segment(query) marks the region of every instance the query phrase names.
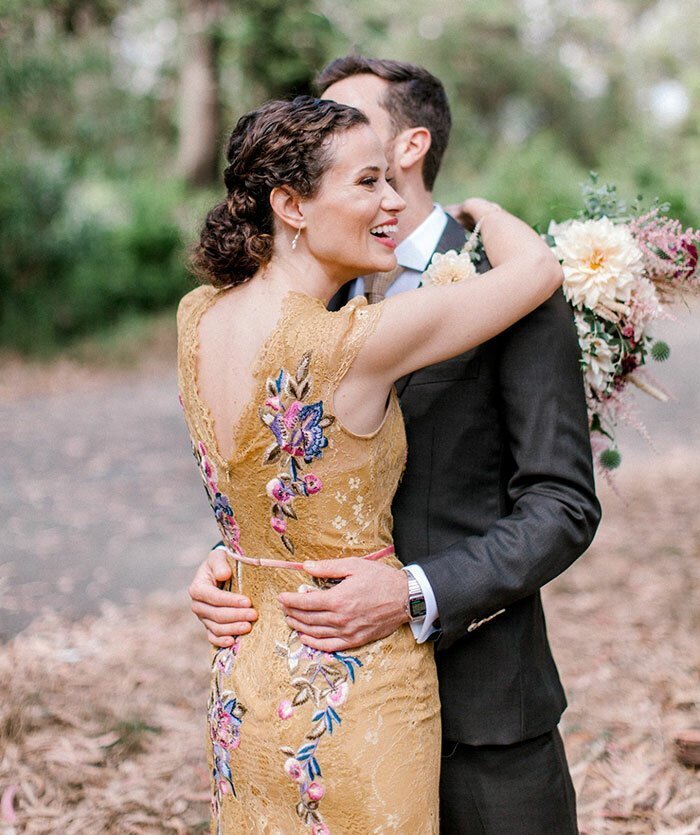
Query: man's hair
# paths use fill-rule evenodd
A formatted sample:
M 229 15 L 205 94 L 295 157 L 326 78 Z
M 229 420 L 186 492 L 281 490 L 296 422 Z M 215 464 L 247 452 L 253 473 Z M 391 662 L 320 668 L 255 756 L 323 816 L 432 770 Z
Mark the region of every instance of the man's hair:
M 395 135 L 409 127 L 424 127 L 431 133 L 431 145 L 423 161 L 422 177 L 427 190 L 432 191 L 448 141 L 451 124 L 449 103 L 442 83 L 426 69 L 410 63 L 391 60 L 369 58 L 359 55 L 351 55 L 334 60 L 323 69 L 314 80 L 318 96 L 334 83 L 356 75 L 371 74 L 390 83 L 379 103 L 389 114 Z

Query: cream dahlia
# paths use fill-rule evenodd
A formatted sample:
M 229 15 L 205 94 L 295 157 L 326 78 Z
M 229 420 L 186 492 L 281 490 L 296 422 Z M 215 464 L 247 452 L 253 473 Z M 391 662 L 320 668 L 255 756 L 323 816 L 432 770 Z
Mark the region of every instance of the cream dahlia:
M 458 282 L 476 275 L 476 270 L 468 253 L 458 253 L 454 249 L 442 254 L 436 253 L 433 257 L 430 265 L 426 271 L 425 276 L 432 286 L 445 285 Z
M 548 230 L 555 242 L 553 250 L 562 263 L 564 275 L 563 291 L 568 301 L 577 309 L 586 307 L 607 320 L 618 321 L 621 315 L 628 312 L 631 294 L 634 286 L 644 275 L 644 266 L 642 252 L 626 226 L 614 224 L 606 217 L 596 220 L 572 221 L 561 224 L 551 223 Z

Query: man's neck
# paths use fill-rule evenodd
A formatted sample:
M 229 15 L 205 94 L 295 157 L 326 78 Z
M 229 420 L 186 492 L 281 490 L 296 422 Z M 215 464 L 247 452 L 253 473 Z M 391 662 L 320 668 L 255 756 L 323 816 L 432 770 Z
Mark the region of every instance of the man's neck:
M 426 219 L 434 209 L 432 194 L 421 185 L 405 183 L 401 195 L 408 205 L 399 217 L 399 231 L 396 242 L 400 243 L 412 234 Z

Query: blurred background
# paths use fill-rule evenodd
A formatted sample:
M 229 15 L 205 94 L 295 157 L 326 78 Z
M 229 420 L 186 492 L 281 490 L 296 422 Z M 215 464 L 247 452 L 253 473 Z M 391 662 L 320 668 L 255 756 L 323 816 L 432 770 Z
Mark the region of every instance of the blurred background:
M 592 168 L 629 198 L 658 196 L 684 224 L 700 227 L 700 4 L 687 0 L 357 0 L 122 0 L 2 0 L 0 7 L 0 779 L 0 832 L 200 832 L 207 829 L 207 772 L 201 760 L 200 729 L 206 695 L 207 650 L 188 607 L 184 588 L 217 535 L 192 459 L 176 396 L 174 306 L 195 283 L 186 270 L 186 252 L 207 209 L 223 194 L 220 182 L 225 137 L 239 116 L 268 98 L 308 93 L 314 75 L 328 60 L 351 51 L 421 63 L 445 81 L 455 124 L 435 196 L 445 204 L 476 193 L 497 201 L 535 225 L 574 215 L 580 206 L 580 186 Z M 638 412 L 656 448 L 631 429 L 621 430 L 622 467 L 615 492 L 600 479 L 606 521 L 590 553 L 547 590 L 550 631 L 572 703 L 564 730 L 580 800 L 582 833 L 696 833 L 700 822 L 697 776 L 674 760 L 674 733 L 699 726 L 698 575 L 700 568 L 700 441 L 699 308 L 696 302 L 660 324 L 658 334 L 670 342 L 673 356 L 655 375 L 673 397 L 666 405 L 638 396 Z
M 639 191 L 670 202 L 673 213 L 689 225 L 700 223 L 700 5 L 686 0 L 447 0 L 418 4 L 388 0 L 238 0 L 3 0 L 0 23 L 0 346 L 42 355 L 111 326 L 133 333 L 141 317 L 171 307 L 189 286 L 181 249 L 192 238 L 203 211 L 218 193 L 224 139 L 239 115 L 266 99 L 308 92 L 315 72 L 329 59 L 353 50 L 423 63 L 446 83 L 453 109 L 455 128 L 436 194 L 444 202 L 479 193 L 501 202 L 532 223 L 567 216 L 578 207 L 578 186 L 591 168 L 616 181 L 632 199 Z

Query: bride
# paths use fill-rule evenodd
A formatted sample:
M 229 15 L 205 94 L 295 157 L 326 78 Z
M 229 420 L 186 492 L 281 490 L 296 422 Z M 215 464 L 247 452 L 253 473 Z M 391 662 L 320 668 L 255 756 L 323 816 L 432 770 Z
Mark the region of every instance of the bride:
M 406 292 L 371 306 L 356 299 L 335 314 L 326 310 L 327 301 L 352 277 L 395 268 L 395 236 L 404 202 L 389 185 L 382 146 L 362 113 L 345 105 L 303 97 L 290 102 L 272 102 L 241 118 L 228 141 L 225 200 L 208 213 L 194 263 L 205 284 L 182 299 L 178 314 L 180 391 L 195 457 L 234 570 L 236 588 L 249 597 L 260 618 L 255 630 L 214 653 L 209 711 L 209 745 L 213 790 L 213 833 L 438 833 L 439 707 L 435 669 L 430 646 L 416 643 L 408 627 L 408 581 L 392 548 L 390 504 L 407 456 L 403 423 L 393 381 L 414 370 L 461 353 L 494 336 L 546 300 L 562 282 L 559 264 L 539 237 L 522 222 L 483 200 L 471 202 L 493 270 L 483 277 Z M 303 570 L 305 559 L 362 558 L 382 563 L 376 577 L 400 591 L 404 610 L 386 614 L 405 624 L 388 636 L 351 653 L 309 648 L 285 621 L 277 596 L 314 582 Z

